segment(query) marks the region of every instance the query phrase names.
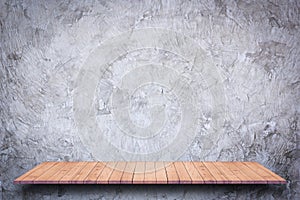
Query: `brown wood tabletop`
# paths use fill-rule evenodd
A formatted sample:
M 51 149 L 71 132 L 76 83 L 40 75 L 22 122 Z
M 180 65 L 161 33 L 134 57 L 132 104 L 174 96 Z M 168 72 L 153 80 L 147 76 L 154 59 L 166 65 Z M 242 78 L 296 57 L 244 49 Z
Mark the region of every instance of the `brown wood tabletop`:
M 256 162 L 183 162 L 179 161 L 175 162 L 126 162 L 43 162 L 14 180 L 14 184 L 286 184 L 286 180 L 263 166 Z

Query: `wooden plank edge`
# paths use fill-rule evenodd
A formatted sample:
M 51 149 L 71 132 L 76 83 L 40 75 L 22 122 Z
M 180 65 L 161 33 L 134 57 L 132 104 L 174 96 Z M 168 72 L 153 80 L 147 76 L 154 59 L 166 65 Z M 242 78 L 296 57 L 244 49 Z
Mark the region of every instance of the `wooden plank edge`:
M 22 181 L 23 179 L 24 178 L 34 173 L 35 171 L 36 170 L 40 168 L 45 164 L 49 163 L 53 163 L 54 166 L 56 162 L 52 161 L 45 161 L 47 162 L 42 162 L 38 164 L 31 169 L 26 172 L 18 177 L 13 181 L 13 184 L 31 184 L 32 181 Z M 51 165 L 50 169 L 52 167 Z
M 260 166 L 261 169 L 273 177 L 279 179 L 275 181 L 268 181 L 268 184 L 287 184 L 287 180 L 280 176 L 278 174 L 267 168 L 261 164 L 257 162 L 253 162 L 251 163 L 255 163 Z
M 249 163 L 254 163 L 258 165 L 259 165 L 260 169 L 263 170 L 263 171 L 271 176 L 277 180 L 265 180 L 265 182 L 268 182 L 264 184 L 287 184 L 287 181 L 283 178 L 277 174 L 272 171 L 261 164 L 257 162 L 253 161 L 248 161 L 244 162 L 241 162 L 245 165 L 251 170 L 254 172 L 255 172 L 255 169 L 254 169 L 248 165 L 246 164 Z M 259 173 L 258 175 L 260 176 Z

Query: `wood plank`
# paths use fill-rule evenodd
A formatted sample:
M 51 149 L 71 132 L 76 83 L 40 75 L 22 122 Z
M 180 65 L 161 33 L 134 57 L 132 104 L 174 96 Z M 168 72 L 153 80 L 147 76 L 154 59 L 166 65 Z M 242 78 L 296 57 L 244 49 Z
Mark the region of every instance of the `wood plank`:
M 133 184 L 143 184 L 144 182 L 145 165 L 145 162 L 137 162 L 136 165 L 133 178 Z
M 119 183 L 124 184 L 132 184 L 133 180 L 134 172 L 136 164 L 136 162 L 128 162 L 126 166 L 123 174 L 122 175 L 121 182 Z
M 195 167 L 198 171 L 201 176 L 202 177 L 205 184 L 215 184 L 216 182 L 215 177 L 214 179 L 214 175 L 213 177 L 210 172 L 203 163 L 204 162 L 193 162 L 193 163 Z
M 247 175 L 244 171 L 237 167 L 236 164 L 238 162 L 226 162 L 226 167 L 235 175 L 239 178 L 241 182 L 240 184 L 253 184 L 255 183 L 253 179 Z
M 219 170 L 221 174 L 223 174 L 224 178 L 225 176 L 229 184 L 240 184 L 241 182 L 241 180 L 228 168 L 226 163 L 224 162 L 213 162 L 214 166 Z
M 38 177 L 33 180 L 33 184 L 52 184 L 52 182 L 50 180 L 51 177 L 64 167 L 67 162 L 57 162 L 54 166 L 50 168 Z
M 284 179 L 261 165 L 259 163 L 255 162 L 243 162 L 243 164 L 247 166 L 257 173 L 260 176 L 268 180 L 266 181 L 271 184 L 277 184 L 286 183 L 285 179 Z
M 27 172 L 21 176 L 14 180 L 14 184 L 32 184 L 34 179 L 35 179 L 40 176 L 44 173 L 49 169 L 58 163 L 56 162 L 43 162 Z
M 83 170 L 81 170 L 72 178 L 71 183 L 74 184 L 84 184 L 85 182 L 85 180 L 91 172 L 95 167 L 97 164 L 97 162 L 87 162 L 87 163 L 84 168 L 81 169 Z
M 70 171 L 72 170 L 77 163 L 75 162 L 66 162 L 64 166 L 64 167 L 59 170 L 54 174 L 52 176 L 48 178 L 47 183 L 48 184 L 58 184 L 60 183 L 60 179 L 64 176 Z
M 106 162 L 104 167 L 101 173 L 97 179 L 97 184 L 107 184 L 109 183 L 109 179 L 111 175 L 114 170 L 115 166 L 116 166 L 117 162 Z
M 202 177 L 199 173 L 198 171 L 192 162 L 183 162 L 184 165 L 191 178 L 192 184 L 204 184 L 204 181 Z
M 167 184 L 168 182 L 165 166 L 166 164 L 163 162 L 155 162 L 155 166 L 156 170 L 155 174 L 156 178 L 156 183 L 159 184 Z
M 97 180 L 100 175 L 102 171 L 105 167 L 105 163 L 101 162 L 97 162 L 96 166 L 95 166 L 85 179 L 84 182 L 86 184 L 97 184 Z
M 155 171 L 156 171 L 155 167 L 155 163 L 153 162 L 146 162 L 144 178 L 145 182 L 144 180 L 144 184 L 156 184 L 156 175 Z
M 243 164 L 243 162 L 235 162 L 234 165 L 244 172 L 247 176 L 251 178 L 251 182 L 254 184 L 266 184 L 268 183 L 267 179 L 264 178 L 260 176 L 255 172 L 251 170 L 248 166 Z
M 124 170 L 126 166 L 126 162 L 117 162 L 116 166 L 111 175 L 108 182 L 110 183 L 108 184 L 120 184 L 121 182 L 121 178 L 123 174 Z
M 179 179 L 179 183 L 182 184 L 191 184 L 192 182 L 191 178 L 189 174 L 186 170 L 185 166 L 184 166 L 183 162 L 174 162 L 174 165 L 176 169 Z
M 67 172 L 59 181 L 60 184 L 69 184 L 73 182 L 73 177 L 75 177 L 87 164 L 87 162 L 75 162 L 71 168 Z
M 179 177 L 177 173 L 176 169 L 173 162 L 171 163 L 170 163 L 166 166 L 166 170 L 168 182 L 168 184 L 177 184 L 181 183 L 179 181 Z
M 217 169 L 219 168 L 216 168 L 213 162 L 205 162 L 203 163 L 210 172 L 215 179 L 216 180 L 216 184 L 228 184 L 228 178 Z

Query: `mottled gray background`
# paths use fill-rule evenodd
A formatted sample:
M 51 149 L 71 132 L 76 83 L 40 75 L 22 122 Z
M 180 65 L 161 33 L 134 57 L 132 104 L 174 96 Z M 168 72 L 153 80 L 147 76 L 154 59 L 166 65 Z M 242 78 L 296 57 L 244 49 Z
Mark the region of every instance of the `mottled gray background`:
M 85 199 L 295 199 L 299 198 L 299 137 L 300 29 L 300 5 L 299 1 L 158 1 L 12 1 L 0 0 L 0 47 L 1 51 L 0 82 L 0 178 L 1 184 L 0 199 Z M 167 146 L 172 134 L 180 133 L 181 140 L 174 140 L 179 144 L 189 145 L 178 153 L 178 149 L 174 149 L 174 145 L 167 148 L 169 155 L 181 155 L 171 159 L 193 160 L 257 161 L 287 179 L 288 185 L 235 185 L 227 186 L 219 185 L 151 186 L 117 185 L 83 185 L 75 186 L 43 185 L 27 186 L 13 185 L 12 180 L 42 161 L 54 161 L 101 160 L 107 149 L 90 148 L 89 143 L 95 143 L 94 137 L 105 137 L 115 142 L 112 153 L 117 160 L 125 152 L 141 153 L 150 150 L 138 143 L 131 149 L 133 142 L 115 135 L 119 129 L 129 134 L 134 134 L 148 127 L 154 127 L 144 133 L 152 134 L 151 130 L 156 130 L 160 121 L 154 119 L 165 119 L 165 135 L 161 135 L 161 146 L 156 147 L 158 153 L 163 145 Z M 78 89 L 86 82 L 79 77 L 84 77 L 85 70 L 91 60 L 90 55 L 97 49 L 111 48 L 104 45 L 121 39 L 121 43 L 128 41 L 120 36 L 125 33 L 135 33 L 142 29 L 153 30 L 161 29 L 187 37 L 172 44 L 172 34 L 168 34 L 158 43 L 151 46 L 144 45 L 139 49 L 121 49 L 117 59 L 107 62 L 105 68 L 100 73 L 95 86 Z M 190 93 L 174 94 L 172 89 L 156 83 L 168 79 L 167 72 L 150 76 L 138 71 L 138 67 L 152 64 L 177 70 L 179 77 L 186 77 L 191 90 L 182 89 L 177 91 L 193 91 Z M 132 72 L 137 80 L 160 77 L 154 84 L 142 85 L 132 93 L 128 93 L 124 101 L 117 101 L 112 105 L 110 97 L 114 90 L 122 89 L 122 83 Z M 101 131 L 92 134 L 90 138 L 82 137 L 80 122 L 82 114 L 76 109 L 76 105 L 91 105 L 95 121 Z M 183 114 L 185 107 L 196 122 L 193 132 L 183 133 L 177 130 L 185 123 Z M 93 103 L 75 101 L 80 91 L 91 89 L 94 95 Z M 129 113 L 130 120 L 121 114 L 112 115 L 121 108 L 124 102 L 130 102 L 125 111 Z M 199 47 L 202 53 L 195 56 L 195 61 L 184 57 Z M 200 110 L 196 112 L 184 104 L 189 99 L 195 99 L 193 106 Z M 137 43 L 145 38 L 151 42 L 153 35 L 149 34 L 137 40 Z M 205 67 L 211 71 L 212 78 L 203 71 Z M 192 136 L 192 141 L 184 141 L 185 136 Z M 128 87 L 136 84 L 134 79 Z M 105 130 L 102 125 L 110 125 Z

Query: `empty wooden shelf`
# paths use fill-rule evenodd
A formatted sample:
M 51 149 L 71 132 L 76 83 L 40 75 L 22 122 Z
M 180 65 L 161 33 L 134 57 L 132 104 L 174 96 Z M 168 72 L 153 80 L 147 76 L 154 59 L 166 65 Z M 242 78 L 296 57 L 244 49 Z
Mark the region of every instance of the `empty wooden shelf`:
M 44 162 L 14 180 L 14 184 L 286 184 L 286 180 L 256 162 Z

